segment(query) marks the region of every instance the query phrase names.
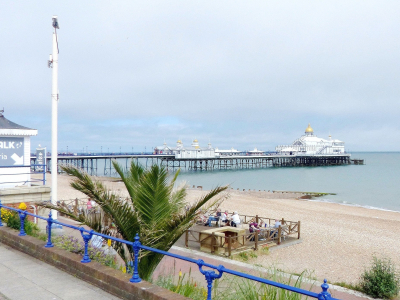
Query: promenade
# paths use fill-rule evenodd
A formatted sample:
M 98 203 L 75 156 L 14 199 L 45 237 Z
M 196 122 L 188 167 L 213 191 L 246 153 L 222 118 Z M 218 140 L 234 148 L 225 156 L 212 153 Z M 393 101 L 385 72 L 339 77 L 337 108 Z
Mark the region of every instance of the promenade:
M 120 299 L 92 285 L 41 261 L 5 245 L 0 242 L 0 300 L 19 300 L 23 299 L 28 300 L 74 300 L 78 299 L 93 300 Z

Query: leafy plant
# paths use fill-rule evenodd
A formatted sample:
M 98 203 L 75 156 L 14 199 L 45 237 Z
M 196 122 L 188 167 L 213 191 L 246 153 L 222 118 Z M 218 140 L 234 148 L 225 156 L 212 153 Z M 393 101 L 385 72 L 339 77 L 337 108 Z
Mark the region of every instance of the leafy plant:
M 94 180 L 86 173 L 72 166 L 61 166 L 62 170 L 75 178 L 70 185 L 95 201 L 101 209 L 101 214 L 88 215 L 84 212 L 75 211 L 66 207 L 54 206 L 48 203 L 39 204 L 44 207 L 58 210 L 71 218 L 84 224 L 96 231 L 130 241 L 134 241 L 135 235 L 139 233 L 141 244 L 166 251 L 177 241 L 184 232 L 194 224 L 201 208 L 206 204 L 210 206 L 217 204 L 221 199 L 213 198 L 228 187 L 217 187 L 202 197 L 191 206 L 185 201 L 186 193 L 186 187 L 175 188 L 175 184 L 180 171 L 177 171 L 171 180 L 165 167 L 154 165 L 147 169 L 132 161 L 129 171 L 125 172 L 117 162 L 113 160 L 113 165 L 125 185 L 130 197 L 126 200 L 121 198 L 103 185 L 100 181 Z M 140 277 L 148 281 L 163 256 L 156 253 L 142 250 L 140 253 L 139 270 Z M 119 243 L 113 242 L 112 246 L 125 261 L 127 270 L 134 258 L 133 249 Z M 111 220 L 117 230 L 113 230 L 106 224 L 105 219 Z M 185 209 L 185 205 L 190 207 Z
M 224 274 L 222 278 L 214 281 L 212 294 L 212 299 L 217 300 L 298 300 L 302 299 L 302 295 L 261 283 L 231 275 Z M 204 288 L 192 279 L 190 272 L 187 278 L 180 273 L 177 282 L 174 278 L 173 274 L 159 276 L 154 283 L 160 286 L 195 300 L 203 300 L 207 298 L 207 292 L 204 282 Z M 284 273 L 275 268 L 271 268 L 270 274 L 259 275 L 262 277 L 299 288 L 301 288 L 304 279 L 310 277 L 307 271 L 302 272 L 298 277 L 291 275 L 289 277 Z
M 20 222 L 20 218 L 17 212 L 12 211 L 8 211 L 10 212 L 7 216 L 7 226 L 14 229 L 19 230 L 20 230 L 21 223 Z M 24 227 L 26 234 L 32 236 L 38 237 L 40 235 L 40 231 L 39 227 L 35 223 L 28 220 L 25 220 Z
M 63 235 L 52 238 L 52 241 L 55 246 L 70 252 L 79 254 L 83 256 L 84 252 L 84 242 L 77 239 L 71 236 Z M 114 255 L 108 254 L 104 251 L 104 249 L 93 247 L 89 245 L 88 252 L 89 258 L 107 266 L 111 267 L 116 268 L 115 257 Z
M 399 276 L 396 270 L 394 265 L 390 259 L 380 259 L 374 256 L 371 268 L 369 270 L 365 270 L 361 277 L 360 286 L 361 290 L 365 293 L 375 298 L 380 298 L 389 299 L 394 297 L 398 295 L 399 291 Z

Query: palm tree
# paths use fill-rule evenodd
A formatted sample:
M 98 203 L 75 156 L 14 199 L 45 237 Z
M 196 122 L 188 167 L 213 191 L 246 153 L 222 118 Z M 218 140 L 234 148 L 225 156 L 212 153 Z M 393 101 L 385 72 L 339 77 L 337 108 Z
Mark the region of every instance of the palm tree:
M 202 197 L 187 209 L 184 208 L 189 204 L 184 200 L 187 194 L 186 187 L 174 188 L 179 172 L 175 173 L 171 180 L 165 167 L 153 164 L 149 169 L 145 169 L 140 165 L 132 161 L 129 170 L 125 172 L 117 162 L 113 160 L 113 165 L 125 185 L 130 197 L 125 200 L 121 200 L 120 196 L 112 192 L 99 181 L 93 179 L 85 172 L 72 166 L 60 166 L 68 174 L 74 176 L 71 186 L 95 201 L 101 209 L 105 218 L 96 217 L 62 206 L 53 206 L 47 203 L 41 204 L 42 207 L 54 209 L 65 214 L 71 218 L 101 233 L 118 237 L 132 242 L 137 232 L 142 244 L 151 247 L 166 251 L 181 237 L 183 233 L 193 225 L 203 206 L 211 207 L 222 201 L 223 197 L 215 198 L 218 194 L 227 189 L 227 186 L 215 188 Z M 143 279 L 148 280 L 163 257 L 161 254 L 142 250 L 140 255 L 139 274 Z M 115 242 L 112 245 L 128 266 L 134 259 L 132 248 Z M 105 219 L 109 219 L 115 226 L 115 231 L 105 224 Z

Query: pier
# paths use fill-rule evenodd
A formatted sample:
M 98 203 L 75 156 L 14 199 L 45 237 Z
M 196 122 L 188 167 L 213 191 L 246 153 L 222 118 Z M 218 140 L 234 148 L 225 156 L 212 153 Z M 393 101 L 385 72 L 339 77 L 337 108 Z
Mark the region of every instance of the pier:
M 249 155 L 225 156 L 206 158 L 176 158 L 175 155 L 151 154 L 90 154 L 68 155 L 59 155 L 57 158 L 59 164 L 72 165 L 84 170 L 91 175 L 95 175 L 114 176 L 115 172 L 112 166 L 112 160 L 117 159 L 119 163 L 128 168 L 131 160 L 135 160 L 145 166 L 149 166 L 153 164 L 159 164 L 171 170 L 179 169 L 194 170 L 205 170 L 248 169 L 278 167 L 293 167 L 316 166 L 331 166 L 355 164 L 359 165 L 365 162 L 361 159 L 351 159 L 350 154 L 332 155 L 281 155 L 268 153 L 270 154 L 254 156 Z M 50 171 L 51 156 L 47 158 L 47 170 Z M 36 156 L 31 156 L 31 163 L 36 164 Z

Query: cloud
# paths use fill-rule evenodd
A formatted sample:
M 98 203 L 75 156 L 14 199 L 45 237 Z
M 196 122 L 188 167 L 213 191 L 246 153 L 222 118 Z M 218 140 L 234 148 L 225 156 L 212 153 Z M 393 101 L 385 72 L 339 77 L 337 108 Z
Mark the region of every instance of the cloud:
M 58 13 L 60 26 L 59 35 L 60 58 L 59 77 L 60 100 L 59 104 L 60 146 L 91 144 L 93 148 L 107 144 L 111 147 L 142 147 L 160 144 L 165 139 L 174 144 L 178 136 L 188 141 L 197 137 L 206 143 L 210 139 L 221 147 L 251 148 L 255 146 L 271 149 L 278 144 L 289 143 L 300 135 L 309 122 L 325 135 L 330 132 L 356 150 L 398 150 L 400 139 L 397 122 L 400 68 L 400 38 L 398 13 L 400 5 L 397 1 L 338 1 L 332 2 L 310 1 L 267 2 L 263 1 L 242 2 L 218 1 L 189 2 L 185 1 L 112 1 L 70 1 L 66 3 L 46 1 L 26 3 L 19 0 L 3 4 L 0 14 L 4 26 L 0 32 L 2 65 L 0 76 L 0 89 L 7 118 L 38 130 L 40 135 L 33 140 L 50 147 L 51 71 L 45 66 L 51 49 L 51 16 Z M 383 131 L 392 138 L 389 144 L 378 133 Z M 371 139 L 358 139 L 371 134 Z M 373 138 L 380 140 L 379 147 Z

